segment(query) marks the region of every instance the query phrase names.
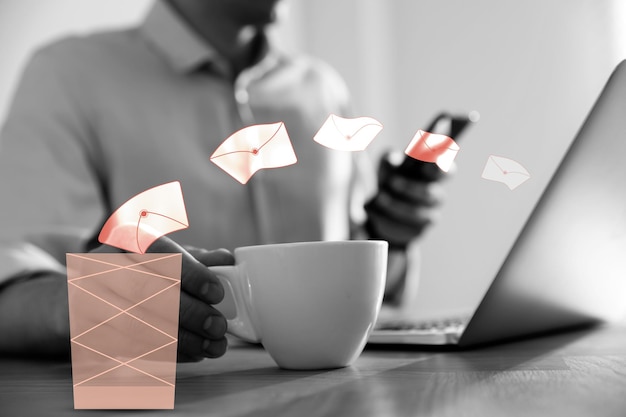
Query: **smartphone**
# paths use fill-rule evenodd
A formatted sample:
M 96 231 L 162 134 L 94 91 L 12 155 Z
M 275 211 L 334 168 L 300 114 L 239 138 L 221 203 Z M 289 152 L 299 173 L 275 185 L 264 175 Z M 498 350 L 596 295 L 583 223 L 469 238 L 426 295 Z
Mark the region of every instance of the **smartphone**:
M 445 135 L 457 141 L 467 129 L 471 125 L 477 122 L 480 117 L 478 111 L 472 111 L 466 114 L 454 114 L 447 112 L 440 112 L 431 122 L 425 130 L 430 133 L 441 134 Z M 409 178 L 427 181 L 433 181 L 439 178 L 445 174 L 434 163 L 421 161 L 405 155 L 402 161 L 397 168 L 397 173 Z

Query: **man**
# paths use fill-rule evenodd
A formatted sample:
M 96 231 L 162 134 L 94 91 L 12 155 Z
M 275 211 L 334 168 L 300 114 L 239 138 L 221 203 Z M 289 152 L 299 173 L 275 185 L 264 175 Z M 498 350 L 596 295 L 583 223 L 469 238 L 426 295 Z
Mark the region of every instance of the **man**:
M 230 251 L 237 246 L 275 242 L 359 238 L 383 238 L 391 241 L 389 283 L 401 282 L 406 263 L 405 248 L 432 219 L 432 208 L 438 203 L 435 183 L 412 182 L 393 175 L 393 165 L 384 160 L 380 191 L 368 206 L 367 228 L 364 206 L 375 185 L 367 182 L 372 176 L 354 154 L 335 151 L 320 146 L 311 139 L 330 113 L 349 115 L 349 95 L 341 78 L 325 64 L 313 58 L 288 56 L 280 52 L 266 35 L 265 27 L 274 22 L 278 0 L 157 0 L 140 28 L 62 40 L 39 50 L 32 58 L 23 75 L 2 132 L 0 147 L 0 193 L 3 197 L 0 246 L 0 352 L 34 354 L 68 354 L 67 290 L 64 263 L 65 253 L 103 250 L 93 243 L 105 219 L 127 199 L 153 186 L 176 180 L 182 183 L 190 227 L 160 240 L 149 249 L 154 252 L 183 252 L 183 265 L 179 342 L 179 360 L 194 360 L 222 355 L 226 349 L 226 321 L 212 305 L 220 301 L 224 291 L 215 275 L 204 266 L 233 263 Z M 212 151 L 228 136 L 246 125 L 284 121 L 299 160 L 294 166 L 258 172 L 244 187 L 208 161 Z

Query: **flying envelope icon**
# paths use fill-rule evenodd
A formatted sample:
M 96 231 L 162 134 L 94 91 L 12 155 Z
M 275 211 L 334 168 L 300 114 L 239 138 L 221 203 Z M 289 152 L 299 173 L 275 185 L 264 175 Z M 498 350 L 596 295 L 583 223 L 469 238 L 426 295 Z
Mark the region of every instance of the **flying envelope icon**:
M 148 247 L 161 236 L 179 230 L 186 229 L 189 225 L 180 182 L 175 181 L 151 188 L 135 196 L 119 207 L 106 221 L 98 237 L 99 242 L 131 252 L 143 254 Z
M 276 168 L 291 165 L 298 161 L 283 121 L 277 123 L 253 125 L 244 128 L 230 135 L 214 152 L 210 158 L 211 161 L 242 184 L 246 184 L 253 175 L 261 169 Z
M 361 151 L 366 149 L 383 127 L 381 123 L 370 117 L 344 118 L 331 114 L 327 119 L 313 138 L 315 142 L 332 149 L 343 151 Z
M 427 132 L 419 129 L 405 150 L 405 154 L 415 159 L 422 161 L 435 163 L 442 171 L 447 172 L 450 170 L 460 148 L 453 139 L 446 135 Z
M 530 178 L 529 172 L 517 161 L 501 156 L 490 155 L 488 158 L 481 176 L 485 179 L 502 183 L 506 185 L 511 190 L 513 190 L 525 182 Z

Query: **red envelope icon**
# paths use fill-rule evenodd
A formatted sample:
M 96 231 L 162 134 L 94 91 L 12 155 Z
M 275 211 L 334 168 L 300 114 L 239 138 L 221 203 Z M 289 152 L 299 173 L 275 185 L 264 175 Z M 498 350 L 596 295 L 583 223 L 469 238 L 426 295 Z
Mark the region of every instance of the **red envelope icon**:
M 368 146 L 383 127 L 381 123 L 370 117 L 360 117 L 350 119 L 331 114 L 313 138 L 318 143 L 332 149 L 344 151 L 362 151 Z
M 261 169 L 276 168 L 296 164 L 297 158 L 283 121 L 271 124 L 264 124 L 248 126 L 236 132 L 227 138 L 216 150 L 209 159 L 242 184 L 246 184 L 253 175 Z
M 485 166 L 481 177 L 485 179 L 503 183 L 511 190 L 513 190 L 525 182 L 530 178 L 529 172 L 518 162 L 514 160 L 500 156 L 490 155 Z
M 452 165 L 460 148 L 451 137 L 441 134 L 436 134 L 418 130 L 414 137 L 406 149 L 404 153 L 415 159 L 422 161 L 435 163 L 443 172 L 448 172 Z
M 148 247 L 161 236 L 175 231 L 184 229 L 189 226 L 180 182 L 175 181 L 154 187 L 143 192 L 130 199 L 116 210 L 105 223 L 98 237 L 99 242 L 131 252 L 143 254 Z

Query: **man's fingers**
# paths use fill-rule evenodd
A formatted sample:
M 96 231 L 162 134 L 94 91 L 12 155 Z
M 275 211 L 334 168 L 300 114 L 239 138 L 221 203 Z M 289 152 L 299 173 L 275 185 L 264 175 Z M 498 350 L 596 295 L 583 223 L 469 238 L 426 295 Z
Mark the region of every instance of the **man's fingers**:
M 445 196 L 445 190 L 441 183 L 437 182 L 425 182 L 412 180 L 398 175 L 391 175 L 387 181 L 380 186 L 381 190 L 387 192 L 397 199 L 411 203 L 430 207 L 437 206 L 442 204 Z
M 421 206 L 396 199 L 388 193 L 381 191 L 374 200 L 367 204 L 365 208 L 368 214 L 368 230 L 371 236 L 389 241 L 392 246 L 406 246 L 418 236 L 422 234 L 429 225 L 435 222 L 439 214 L 438 209 L 431 207 Z
M 181 292 L 180 299 L 180 327 L 192 332 L 203 338 L 210 339 L 219 339 L 225 336 L 227 328 L 226 320 L 218 310 L 184 292 Z
M 186 354 L 180 351 L 180 345 L 177 354 L 177 362 L 182 363 L 198 362 L 204 359 L 206 358 L 202 356 L 197 356 L 193 357 Z M 179 337 L 180 339 L 180 334 Z
M 414 160 L 411 172 L 404 174 L 418 181 L 429 182 L 438 181 L 446 177 L 449 172 L 447 173 L 443 171 L 434 163 L 422 161 Z M 398 152 L 391 152 L 384 154 L 380 161 L 379 174 L 379 179 L 384 183 L 389 176 L 396 175 L 398 168 L 405 158 L 412 158 Z
M 419 225 L 408 226 L 408 225 L 392 220 L 375 212 L 370 212 L 368 221 L 370 233 L 377 237 L 376 238 L 385 240 L 389 242 L 390 246 L 405 247 L 411 243 L 417 235 L 418 237 L 430 223 L 429 222 L 425 222 Z
M 91 253 L 97 253 L 95 254 L 104 253 L 124 253 L 124 251 L 118 248 L 104 244 L 99 244 L 101 245 L 95 246 L 88 251 Z
M 208 250 L 203 248 L 199 248 L 190 246 L 183 247 L 195 258 L 204 265 L 208 267 L 212 266 L 227 265 L 233 265 L 235 261 L 233 254 L 229 251 L 225 249 Z
M 207 303 L 214 304 L 221 302 L 224 296 L 224 290 L 221 283 L 215 274 L 182 247 L 172 240 L 165 236 L 162 236 L 149 247 L 147 252 L 154 253 L 182 253 L 182 267 L 181 284 L 182 290 Z
M 181 328 L 179 329 L 178 352 L 178 357 L 180 361 L 197 361 L 205 357 L 212 358 L 216 358 L 222 356 L 226 352 L 228 344 L 225 337 L 220 339 L 212 340 L 204 339 L 194 333 Z
M 439 215 L 439 210 L 436 208 L 418 205 L 399 200 L 390 194 L 381 190 L 374 200 L 369 203 L 366 207 L 368 215 L 386 219 L 391 223 L 397 223 L 401 226 L 408 227 L 422 228 L 426 224 L 434 223 Z
M 147 253 L 182 253 L 182 264 L 179 324 L 178 361 L 197 361 L 206 357 L 215 358 L 223 355 L 227 348 L 227 341 L 225 335 L 227 328 L 226 320 L 221 313 L 210 305 L 219 303 L 223 299 L 224 291 L 222 284 L 215 274 L 206 266 L 221 265 L 230 265 L 234 263 L 233 255 L 223 249 L 212 251 L 194 248 L 187 250 L 166 236 L 162 236 L 148 248 Z M 105 245 L 96 249 L 95 252 L 108 252 L 112 250 Z
M 227 341 L 225 337 L 227 329 L 227 324 L 226 320 L 218 310 L 183 291 L 180 295 L 180 304 L 178 352 L 179 360 L 184 361 L 196 361 L 204 357 L 213 358 L 220 357 L 226 352 L 227 346 Z

